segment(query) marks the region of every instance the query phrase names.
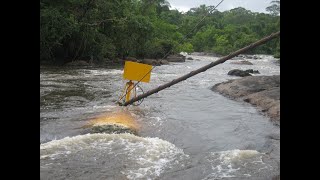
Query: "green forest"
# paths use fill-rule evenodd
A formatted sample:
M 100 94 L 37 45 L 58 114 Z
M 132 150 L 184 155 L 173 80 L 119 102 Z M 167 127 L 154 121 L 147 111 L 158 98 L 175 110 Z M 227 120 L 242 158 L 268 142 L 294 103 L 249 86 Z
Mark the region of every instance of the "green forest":
M 170 10 L 170 2 L 163 0 L 116 0 L 112 1 L 100 0 L 40 0 L 40 62 L 65 63 L 78 60 L 105 62 L 116 59 L 122 59 L 128 57 L 161 59 L 168 53 L 173 54 L 181 52 L 212 52 L 221 55 L 226 55 L 264 37 L 280 30 L 280 1 L 272 1 L 266 9 L 267 13 L 252 12 L 241 7 L 222 12 L 211 6 L 202 5 L 191 9 L 184 13 L 174 10 Z M 280 58 L 280 37 L 249 52 L 253 54 L 269 54 Z

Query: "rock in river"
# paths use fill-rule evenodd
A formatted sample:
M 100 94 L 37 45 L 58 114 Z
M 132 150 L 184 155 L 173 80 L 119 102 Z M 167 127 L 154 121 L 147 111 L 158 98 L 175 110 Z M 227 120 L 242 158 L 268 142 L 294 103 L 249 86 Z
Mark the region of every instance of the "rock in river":
M 262 112 L 266 113 L 276 124 L 280 125 L 280 75 L 275 75 L 273 76 L 252 76 L 244 77 L 240 79 L 236 79 L 214 85 L 211 89 L 224 95 L 236 99 L 241 99 L 251 104 L 258 106 Z

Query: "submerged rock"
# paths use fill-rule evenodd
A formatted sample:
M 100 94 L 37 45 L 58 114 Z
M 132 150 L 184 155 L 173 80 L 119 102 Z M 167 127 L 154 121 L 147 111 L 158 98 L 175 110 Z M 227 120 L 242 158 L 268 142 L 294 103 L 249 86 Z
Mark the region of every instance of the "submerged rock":
M 205 52 L 192 52 L 191 55 L 200 56 L 205 56 L 218 57 L 222 57 L 222 56 L 216 53 L 212 52 L 211 53 Z
M 226 96 L 236 99 L 241 99 L 251 104 L 258 106 L 262 112 L 266 113 L 269 117 L 279 125 L 280 125 L 280 75 L 276 75 L 272 76 L 250 76 L 239 79 L 232 80 L 214 85 L 211 89 L 212 90 Z
M 114 134 L 126 133 L 137 134 L 136 130 L 128 128 L 129 127 L 122 126 L 115 124 L 109 124 L 107 125 L 102 125 L 96 126 L 92 126 L 91 131 L 91 133 L 105 133 L 109 134 L 116 133 Z
M 237 76 L 243 77 L 247 76 L 251 76 L 251 74 L 259 74 L 261 73 L 257 70 L 250 69 L 244 70 L 236 69 L 234 69 L 230 71 L 229 70 L 228 75 Z
M 248 69 L 244 71 L 252 74 L 260 74 L 260 72 L 258 70 Z
M 248 72 L 242 70 L 236 69 L 234 69 L 230 71 L 229 70 L 228 75 L 237 76 L 243 77 L 247 76 L 251 76 L 252 75 Z
M 245 65 L 253 65 L 251 62 L 244 60 L 240 61 L 235 61 L 230 63 L 230 64 L 234 64 Z
M 82 127 L 91 133 L 106 133 L 110 134 L 115 133 L 115 134 L 124 133 L 129 133 L 137 135 L 138 128 L 139 126 L 137 123 L 135 118 L 127 111 L 118 111 L 120 112 L 115 112 L 102 114 L 93 119 L 90 120 L 87 125 L 86 125 Z

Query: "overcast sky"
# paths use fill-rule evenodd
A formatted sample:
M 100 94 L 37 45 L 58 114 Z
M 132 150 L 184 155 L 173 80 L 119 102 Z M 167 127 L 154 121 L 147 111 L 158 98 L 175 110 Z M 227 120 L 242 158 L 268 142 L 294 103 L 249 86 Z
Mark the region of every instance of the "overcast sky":
M 217 10 L 221 12 L 223 11 L 232 9 L 238 7 L 243 7 L 248 10 L 250 10 L 254 12 L 259 12 L 268 13 L 265 11 L 266 7 L 271 6 L 270 2 L 273 0 L 225 0 L 218 6 Z M 202 4 L 204 4 L 207 6 L 212 5 L 216 6 L 221 0 L 167 0 L 170 4 L 171 5 L 171 9 L 177 9 L 181 11 L 187 12 L 190 8 L 194 7 L 198 7 Z

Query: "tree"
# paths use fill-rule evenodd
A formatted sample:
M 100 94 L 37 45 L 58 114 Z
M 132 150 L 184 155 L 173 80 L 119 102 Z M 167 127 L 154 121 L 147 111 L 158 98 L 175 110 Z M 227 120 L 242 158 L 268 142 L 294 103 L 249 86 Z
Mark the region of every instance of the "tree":
M 272 5 L 267 7 L 266 10 L 267 11 L 271 14 L 271 15 L 276 16 L 280 15 L 280 0 L 275 0 L 277 1 L 272 1 L 271 3 Z
M 115 1 L 95 0 L 40 0 L 40 61 L 52 60 L 53 62 L 66 63 L 70 61 L 83 60 L 88 61 L 93 58 L 97 62 L 105 62 L 109 59 L 125 58 L 127 56 L 131 56 L 139 58 L 162 58 L 169 53 L 173 53 L 198 51 L 213 52 L 224 55 L 242 47 L 273 32 L 279 31 L 280 27 L 280 17 L 275 13 L 280 12 L 280 5 L 279 1 L 273 1 L 273 5 L 267 8 L 273 14 L 254 13 L 241 7 L 235 8 L 228 11 L 221 12 L 214 10 L 214 6 L 210 6 L 202 5 L 198 7 L 192 8 L 186 13 L 182 13 L 176 10 L 169 10 L 170 4 L 165 0 L 119 0 Z M 280 40 L 279 39 L 259 47 L 251 52 L 258 53 L 273 54 L 280 53 Z

